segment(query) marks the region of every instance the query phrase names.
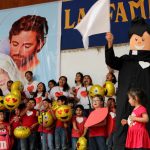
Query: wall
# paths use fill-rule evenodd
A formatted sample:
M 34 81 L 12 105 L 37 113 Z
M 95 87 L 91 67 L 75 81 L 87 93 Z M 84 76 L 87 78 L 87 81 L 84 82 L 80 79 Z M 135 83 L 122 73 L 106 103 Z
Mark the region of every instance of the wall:
M 43 3 L 47 2 L 58 1 L 56 0 L 0 0 L 0 11 L 2 9 L 13 8 L 18 7 L 31 5 Z
M 70 50 L 65 50 L 61 52 L 61 75 L 64 75 L 68 77 L 68 82 L 70 86 L 73 86 L 74 84 L 74 80 L 76 72 L 82 72 L 83 74 L 87 74 L 91 75 L 94 84 L 98 84 L 103 85 L 103 84 L 105 80 L 105 75 L 107 74 L 108 70 L 108 69 L 105 63 L 104 47 L 100 47 L 98 48 L 90 48 L 87 50 L 82 49 Z M 129 50 L 129 48 L 128 44 L 122 44 L 120 45 L 116 45 L 114 46 L 115 54 L 118 56 L 120 56 L 124 54 L 128 54 Z M 117 71 L 115 71 L 116 76 L 117 75 Z

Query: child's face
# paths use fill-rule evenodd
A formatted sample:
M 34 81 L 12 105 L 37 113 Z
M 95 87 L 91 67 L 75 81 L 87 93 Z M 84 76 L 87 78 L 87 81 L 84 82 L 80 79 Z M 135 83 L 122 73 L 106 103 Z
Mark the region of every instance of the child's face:
M 30 73 L 26 73 L 26 75 L 25 76 L 28 82 L 32 81 L 33 78 L 31 74 Z
M 50 105 L 49 104 L 47 101 L 43 101 L 43 105 L 44 109 L 48 109 Z
M 101 103 L 102 103 L 100 99 L 98 97 L 94 97 L 92 101 L 92 105 L 94 109 L 99 108 L 101 107 Z
M 106 81 L 112 81 L 113 79 L 113 77 L 111 73 L 108 73 L 106 76 Z
M 63 77 L 62 76 L 59 80 L 59 86 L 63 87 L 65 84 L 66 83 L 66 79 Z
M 58 107 L 59 106 L 60 106 L 64 104 L 66 102 L 59 100 L 57 100 Z
M 80 74 L 76 74 L 75 81 L 77 82 L 81 82 L 81 75 Z
M 7 83 L 7 89 L 10 90 L 11 90 L 11 85 L 14 83 L 11 82 L 9 83 Z
M 86 85 L 90 85 L 91 83 L 92 82 L 90 77 L 88 76 L 84 76 L 83 81 L 84 84 Z
M 20 115 L 20 111 L 17 107 L 15 110 L 15 113 L 17 116 Z
M 111 99 L 107 101 L 107 107 L 110 107 L 111 105 L 112 100 Z
M 38 92 L 43 92 L 44 88 L 43 84 L 41 83 L 39 84 L 38 84 L 37 88 Z
M 49 82 L 48 86 L 51 90 L 54 86 L 54 83 L 53 82 Z
M 0 112 L 0 121 L 4 121 L 4 113 L 2 112 Z
M 113 107 L 114 108 L 116 104 L 113 100 L 111 103 L 111 107 Z
M 73 103 L 68 103 L 68 107 L 69 105 L 72 109 L 73 107 Z
M 29 107 L 29 109 L 34 109 L 35 105 L 35 102 L 31 100 L 27 103 L 27 107 Z
M 83 114 L 83 113 L 82 109 L 78 108 L 77 108 L 75 113 L 76 113 L 77 116 L 82 116 Z
M 137 100 L 133 99 L 133 97 L 129 95 L 128 96 L 128 102 L 129 102 L 131 106 L 135 106 L 135 101 Z

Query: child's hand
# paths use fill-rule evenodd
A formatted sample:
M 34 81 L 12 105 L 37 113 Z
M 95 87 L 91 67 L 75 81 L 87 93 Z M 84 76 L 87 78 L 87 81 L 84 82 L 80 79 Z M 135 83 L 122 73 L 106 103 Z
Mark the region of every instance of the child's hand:
M 36 126 L 36 124 L 33 124 L 30 128 L 30 130 L 33 130 Z
M 21 119 L 19 118 L 21 117 L 18 116 L 14 117 L 13 121 L 14 120 L 16 122 L 17 122 Z
M 135 121 L 135 116 L 131 115 L 129 117 L 130 121 L 133 121 L 131 122 Z
M 83 134 L 79 137 L 84 137 L 86 135 Z
M 74 129 L 78 132 L 80 132 L 80 130 L 78 128 Z
M 127 120 L 126 119 L 122 119 L 121 122 L 122 126 L 126 125 L 127 124 Z
M 68 126 L 68 124 L 66 123 L 64 123 L 64 128 L 67 128 Z
M 50 130 L 51 128 L 50 127 L 46 127 L 46 130 Z

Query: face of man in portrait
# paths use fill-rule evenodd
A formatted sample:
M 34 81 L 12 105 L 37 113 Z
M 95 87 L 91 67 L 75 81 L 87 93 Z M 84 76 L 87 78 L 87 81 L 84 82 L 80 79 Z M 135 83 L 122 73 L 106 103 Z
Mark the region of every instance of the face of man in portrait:
M 0 69 L 0 89 L 1 87 L 2 91 L 5 91 L 7 88 L 7 81 L 11 80 L 10 79 L 9 76 L 7 72 L 1 68 Z
M 31 68 L 30 70 L 36 66 L 39 62 L 38 57 L 37 59 L 37 54 L 40 50 L 42 48 L 43 44 L 40 40 L 40 42 L 37 41 L 37 33 L 34 31 L 22 31 L 17 35 L 12 35 L 12 37 L 10 43 L 10 55 L 14 61 L 17 65 L 20 71 L 25 71 Z

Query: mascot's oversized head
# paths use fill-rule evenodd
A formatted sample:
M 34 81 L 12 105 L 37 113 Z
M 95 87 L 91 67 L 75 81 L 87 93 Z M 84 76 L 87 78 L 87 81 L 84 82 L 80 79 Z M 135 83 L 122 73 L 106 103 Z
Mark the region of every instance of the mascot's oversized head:
M 130 45 L 130 50 L 146 50 L 150 51 L 150 25 L 147 24 L 144 19 L 140 17 L 136 17 L 136 18 L 132 20 L 131 25 L 131 27 L 129 31 Z

